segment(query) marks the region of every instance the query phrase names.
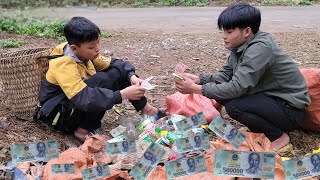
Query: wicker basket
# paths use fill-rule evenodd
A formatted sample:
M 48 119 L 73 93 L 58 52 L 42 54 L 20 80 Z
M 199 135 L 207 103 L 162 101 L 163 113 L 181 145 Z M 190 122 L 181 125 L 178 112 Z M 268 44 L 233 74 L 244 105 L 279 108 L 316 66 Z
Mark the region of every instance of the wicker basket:
M 22 119 L 31 120 L 32 114 L 33 114 L 38 103 L 38 96 L 40 84 L 43 74 L 47 71 L 48 67 L 48 61 L 44 60 L 37 60 L 38 57 L 43 56 L 48 56 L 51 51 L 51 48 L 36 48 L 32 49 L 28 49 L 9 53 L 0 54 L 0 81 L 6 101 L 4 105 L 10 108 L 12 114 L 18 118 Z

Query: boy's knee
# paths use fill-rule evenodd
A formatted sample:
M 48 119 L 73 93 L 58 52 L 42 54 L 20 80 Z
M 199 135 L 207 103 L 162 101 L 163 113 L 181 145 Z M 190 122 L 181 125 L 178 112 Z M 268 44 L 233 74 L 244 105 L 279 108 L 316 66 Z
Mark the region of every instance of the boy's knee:
M 238 104 L 234 101 L 229 101 L 229 102 L 224 104 L 226 111 L 229 116 L 234 119 L 239 119 L 239 117 L 242 112 L 239 108 Z

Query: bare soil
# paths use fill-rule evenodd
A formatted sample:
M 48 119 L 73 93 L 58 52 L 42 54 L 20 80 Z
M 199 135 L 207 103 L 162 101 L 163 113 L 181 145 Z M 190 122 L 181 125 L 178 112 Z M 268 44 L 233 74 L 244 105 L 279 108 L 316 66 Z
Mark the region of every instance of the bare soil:
M 198 74 L 208 72 L 215 72 L 223 65 L 228 55 L 228 51 L 223 46 L 223 42 L 219 33 L 165 33 L 153 32 L 147 33 L 139 31 L 131 32 L 113 32 L 111 38 L 105 38 L 101 40 L 101 49 L 107 49 L 113 51 L 115 56 L 129 61 L 136 67 L 137 71 L 141 78 L 146 78 L 150 76 L 157 76 L 154 82 L 159 86 L 155 89 L 147 92 L 146 96 L 152 104 L 158 107 L 166 107 L 165 100 L 166 96 L 175 92 L 175 88 L 170 75 L 173 71 L 173 67 L 177 62 L 181 61 L 189 67 L 189 72 Z M 9 122 L 11 123 L 7 129 L 0 127 L 0 159 L 0 164 L 6 164 L 11 158 L 9 151 L 10 144 L 54 139 L 59 140 L 61 151 L 71 146 L 80 145 L 72 136 L 66 135 L 56 131 L 45 125 L 37 124 L 31 121 L 23 121 L 10 117 L 10 108 L 3 105 L 0 108 L 0 115 L 9 117 Z M 272 33 L 280 47 L 292 56 L 300 67 L 320 67 L 320 62 L 319 56 L 320 52 L 320 33 L 297 32 L 283 33 Z M 292 157 L 303 155 L 319 148 L 320 137 L 320 133 L 314 133 L 303 130 L 297 130 L 288 134 L 294 147 L 292 151 L 283 154 L 283 156 Z M 59 43 L 55 40 L 42 38 L 0 33 L 0 39 L 17 39 L 23 41 L 24 45 L 20 48 L 4 49 L 0 49 L 0 52 L 9 52 L 26 48 L 44 46 L 54 47 Z M 121 116 L 110 109 L 102 120 L 105 133 L 110 136 L 109 131 L 118 125 L 118 120 Z M 121 114 L 135 113 L 132 107 L 127 101 L 122 104 L 115 107 Z M 224 117 L 229 118 L 236 127 L 242 127 L 242 125 L 233 120 L 223 113 Z M 0 100 L 4 103 L 5 97 L 2 91 Z M 211 140 L 217 138 L 212 135 Z

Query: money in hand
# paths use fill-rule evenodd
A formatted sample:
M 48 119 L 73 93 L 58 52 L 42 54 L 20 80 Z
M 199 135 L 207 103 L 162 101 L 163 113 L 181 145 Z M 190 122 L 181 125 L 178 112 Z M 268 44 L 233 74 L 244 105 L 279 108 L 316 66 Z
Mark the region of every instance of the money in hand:
M 199 156 L 190 157 L 176 160 L 172 161 L 169 161 L 165 163 L 166 172 L 168 179 L 171 179 L 176 178 L 182 176 L 190 175 L 205 172 L 207 171 L 206 163 L 205 160 L 204 155 L 197 155 Z
M 129 175 L 134 177 L 134 179 L 141 180 L 143 180 L 147 178 L 152 171 L 157 165 L 163 157 L 165 155 L 166 151 L 161 148 L 160 145 L 159 145 L 155 143 L 151 143 L 140 159 L 135 165 L 130 172 Z
M 204 112 L 200 112 L 200 113 L 190 116 L 192 117 L 185 118 L 175 122 L 173 122 L 175 128 L 179 133 L 183 133 L 193 128 L 195 128 L 207 123 L 207 122 L 203 113 Z
M 110 133 L 113 137 L 116 137 L 120 135 L 124 132 L 125 132 L 125 131 L 127 128 L 121 125 L 119 125 L 119 126 L 111 130 Z
M 177 151 L 180 153 L 188 152 L 190 151 L 202 149 L 208 149 L 210 148 L 210 144 L 209 137 L 206 133 L 202 134 L 197 134 L 194 136 L 177 139 L 175 141 L 175 146 L 177 147 Z
M 58 142 L 53 140 L 49 141 L 41 142 L 36 142 L 27 144 L 23 144 L 11 145 L 10 148 L 12 159 L 13 164 L 16 164 L 26 162 L 31 162 L 42 161 L 46 162 L 52 158 L 57 158 L 59 154 L 58 146 Z
M 75 167 L 74 163 L 70 164 L 52 164 L 51 168 L 52 172 L 52 174 L 74 174 L 75 172 Z
M 177 65 L 176 63 L 175 69 L 175 73 L 177 74 L 181 74 L 185 72 L 188 67 L 182 63 L 180 61 Z
M 150 77 L 144 80 L 143 81 L 141 84 L 141 85 L 144 89 L 149 90 L 153 89 L 158 85 L 153 85 L 148 82 L 152 79 L 153 79 L 153 76 Z
M 137 152 L 136 148 L 136 144 L 134 140 L 129 140 L 129 141 L 111 142 L 107 142 L 106 145 L 106 149 L 107 155 L 111 156 L 119 154 L 132 153 Z
M 267 152 L 245 152 L 241 151 L 221 150 L 215 149 L 214 171 L 214 175 L 221 176 L 247 177 L 254 178 L 259 178 L 274 179 L 275 169 L 276 154 Z
M 208 128 L 222 138 L 234 146 L 234 147 L 239 148 L 241 144 L 242 144 L 246 137 L 246 136 L 233 126 L 222 118 L 221 116 L 215 116 L 215 117 L 209 125 Z
M 82 170 L 81 175 L 82 173 L 83 180 L 96 180 L 94 179 L 110 176 L 110 170 L 108 165 L 106 164 L 102 164 L 104 165 L 100 165 L 96 167 L 86 169 Z
M 286 177 L 286 180 L 293 180 L 311 177 L 320 175 L 320 153 L 316 153 L 310 155 L 292 159 L 284 161 L 282 161 L 282 164 L 284 169 L 284 173 Z

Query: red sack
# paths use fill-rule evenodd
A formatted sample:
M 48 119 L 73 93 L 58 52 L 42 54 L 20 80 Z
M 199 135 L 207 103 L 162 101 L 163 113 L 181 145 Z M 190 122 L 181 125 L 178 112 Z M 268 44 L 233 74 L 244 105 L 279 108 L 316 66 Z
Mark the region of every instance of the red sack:
M 206 97 L 202 95 L 198 94 L 182 94 L 179 92 L 177 92 L 173 94 L 166 97 L 166 101 L 167 111 L 171 114 L 179 114 L 188 117 L 197 113 L 202 112 L 203 112 L 205 116 L 208 123 L 210 123 L 216 115 L 220 115 L 219 111 L 220 111 L 222 106 L 219 104 L 214 100 L 209 99 Z
M 301 71 L 306 81 L 311 99 L 311 104 L 307 107 L 306 112 L 306 114 L 304 120 L 302 124 L 302 127 L 309 130 L 320 132 L 320 69 L 313 68 L 307 69 L 301 69 Z

